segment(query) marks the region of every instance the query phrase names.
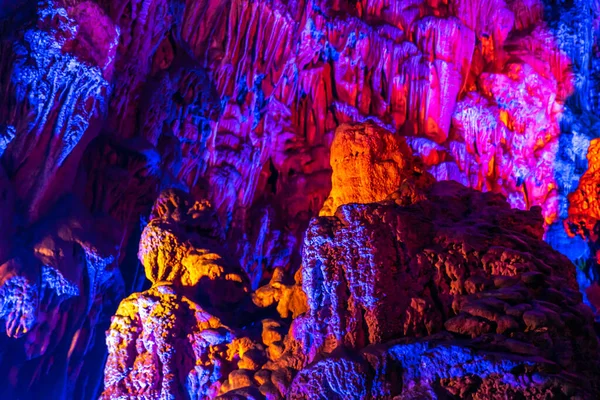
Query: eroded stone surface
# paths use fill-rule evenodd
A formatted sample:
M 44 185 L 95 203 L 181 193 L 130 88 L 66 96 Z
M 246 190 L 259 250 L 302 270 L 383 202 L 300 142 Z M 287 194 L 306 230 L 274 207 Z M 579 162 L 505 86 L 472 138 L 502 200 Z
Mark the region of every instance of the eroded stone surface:
M 369 203 L 383 200 L 409 178 L 414 182 L 418 183 L 417 177 L 421 178 L 422 184 L 430 183 L 433 179 L 423 168 L 422 162 L 417 158 L 413 158 L 412 151 L 408 146 L 404 137 L 394 134 L 371 123 L 354 125 L 346 124 L 337 128 L 331 150 L 331 164 L 333 169 L 332 180 L 332 189 L 319 214 L 325 216 L 332 215 L 340 205 L 352 203 Z
M 3 88 L 8 95 L 3 99 L 3 124 L 13 127 L 14 132 L 3 153 L 3 163 L 15 186 L 16 193 L 23 202 L 22 206 L 28 219 L 35 220 L 43 216 L 61 196 L 69 191 L 84 149 L 92 138 L 99 133 L 99 120 L 106 117 L 107 103 L 111 88 L 109 82 L 111 78 L 118 34 L 114 24 L 97 4 L 87 1 L 71 6 L 62 7 L 55 1 L 39 2 L 36 25 L 23 32 L 21 37 L 12 46 L 13 55 L 12 63 L 3 63 L 2 75 L 11 81 Z
M 120 396 L 194 398 L 287 398 L 308 399 L 331 398 L 436 398 L 441 395 L 480 398 L 491 396 L 578 396 L 592 399 L 599 390 L 597 357 L 599 346 L 590 309 L 582 303 L 572 263 L 542 240 L 544 220 L 539 207 L 527 211 L 513 210 L 502 195 L 475 191 L 455 182 L 440 182 L 420 187 L 417 198 L 404 196 L 410 178 L 384 201 L 366 204 L 352 203 L 340 206 L 334 215 L 314 218 L 306 234 L 302 269 L 295 283 L 286 283 L 280 270 L 269 284 L 254 292 L 254 303 L 265 311 L 277 304 L 277 316 L 264 320 L 243 301 L 250 296 L 247 278 L 239 267 L 221 262 L 223 253 L 213 249 L 190 265 L 185 259 L 202 251 L 205 241 L 220 236 L 216 218 L 207 200 L 194 201 L 190 195 L 174 190 L 163 192 L 152 210 L 152 217 L 142 236 L 139 255 L 154 287 L 123 300 L 108 332 L 109 358 L 105 374 L 105 399 Z M 232 309 L 238 309 L 232 325 L 224 322 Z M 242 311 L 255 324 L 240 325 Z
M 0 1 L 0 247 L 3 347 L 12 350 L 1 358 L 0 375 L 5 376 L 6 396 L 95 398 L 101 391 L 101 362 L 107 352 L 102 334 L 120 300 L 131 293 L 145 293 L 145 268 L 156 290 L 135 296 L 121 315 L 145 302 L 174 305 L 169 291 L 158 293 L 162 279 L 181 282 L 168 286 L 190 303 L 174 316 L 180 321 L 196 321 L 190 310 L 203 310 L 234 331 L 226 313 L 239 302 L 262 309 L 253 324 L 255 332 L 234 332 L 235 338 L 252 338 L 232 359 L 225 358 L 233 370 L 210 376 L 217 394 L 230 398 L 282 396 L 311 357 L 289 331 L 301 333 L 313 298 L 303 293 L 309 282 L 302 275 L 300 251 L 310 219 L 320 212 L 333 217 L 339 204 L 379 201 L 387 196 L 402 208 L 430 198 L 413 176 L 453 179 L 477 190 L 503 193 L 514 208 L 541 206 L 548 240 L 572 258 L 585 261 L 578 279 L 592 303 L 596 245 L 594 229 L 584 235 L 590 246 L 566 237 L 561 226 L 569 211 L 566 195 L 575 190 L 586 167 L 587 146 L 598 130 L 599 2 L 587 0 L 563 2 L 530 0 L 384 1 L 278 1 L 82 0 Z M 458 319 L 435 316 L 434 310 L 449 308 L 444 299 L 431 303 L 425 291 L 405 308 L 409 331 L 422 336 L 437 328 L 467 335 L 512 335 L 520 329 L 543 329 L 557 319 L 526 299 L 531 308 L 501 312 L 470 303 L 452 310 Z M 208 201 L 215 212 L 208 227 L 195 225 L 202 217 L 151 214 L 152 205 L 163 189 L 175 187 Z M 462 398 L 474 391 L 486 399 L 499 386 L 508 394 L 517 383 L 468 375 L 457 380 L 446 374 L 438 385 Z M 357 164 L 339 164 L 340 156 L 357 144 L 338 143 L 348 125 L 374 139 L 365 142 L 374 153 Z M 357 303 L 374 314 L 385 301 L 378 276 L 394 276 L 394 271 L 375 271 L 369 278 L 378 284 L 355 295 Z M 320 381 L 339 370 L 372 371 L 344 358 L 342 363 L 326 361 L 315 367 Z M 348 335 L 348 341 L 359 343 L 385 336 L 386 320 Z M 594 216 L 580 209 L 584 202 L 574 194 L 570 222 L 592 221 Z M 593 166 L 580 185 L 586 201 L 593 203 Z M 145 228 L 144 239 L 168 250 L 143 247 L 145 267 L 137 261 L 139 239 Z M 350 379 L 329 393 L 356 390 L 359 380 Z M 149 255 L 174 256 L 176 270 Z M 539 238 L 541 225 L 517 220 Z M 546 396 L 536 382 L 526 396 Z M 429 391 L 418 384 L 409 396 L 425 396 Z M 195 391 L 205 390 L 200 378 L 190 378 Z M 483 363 L 479 355 L 465 351 L 461 357 Z M 199 286 L 207 294 L 202 300 L 189 293 Z M 443 354 L 456 343 L 451 339 L 438 350 Z M 96 239 L 80 240 L 82 230 Z M 363 227 L 350 237 L 360 240 Z M 417 324 L 415 317 L 433 314 Z M 481 281 L 468 284 L 480 290 Z
M 10 254 L 0 267 L 2 274 L 0 286 L 0 317 L 3 321 L 3 330 L 8 337 L 19 340 L 12 342 L 3 342 L 7 349 L 0 360 L 0 368 L 4 373 L 11 374 L 14 387 L 26 387 L 32 379 L 39 379 L 40 385 L 20 394 L 5 388 L 7 396 L 40 396 L 44 393 L 49 393 L 53 396 L 63 396 L 65 390 L 73 391 L 91 337 L 99 334 L 97 327 L 101 312 L 110 313 L 114 311 L 108 296 L 122 296 L 123 289 L 118 272 L 109 268 L 116 256 L 116 235 L 110 236 L 110 229 L 104 229 L 102 236 L 93 226 L 100 227 L 106 225 L 107 221 L 90 215 L 77 199 L 69 197 L 61 199 L 61 207 L 52 210 L 52 216 L 42 220 L 14 238 Z M 52 381 L 58 377 L 74 385 L 70 388 L 52 387 Z M 82 349 L 81 353 L 68 351 L 71 349 Z M 38 377 L 43 370 L 43 378 Z
M 335 397 L 351 393 L 350 398 L 399 396 L 403 398 L 435 398 L 441 394 L 486 398 L 491 393 L 513 396 L 577 395 L 592 399 L 598 389 L 596 356 L 598 345 L 590 310 L 581 303 L 573 265 L 543 241 L 543 219 L 539 207 L 528 211 L 512 210 L 501 195 L 474 191 L 454 182 L 440 182 L 425 191 L 424 198 L 410 205 L 392 200 L 377 203 L 342 205 L 332 217 L 319 217 L 312 222 L 307 232 L 303 256 L 302 283 L 310 308 L 305 315 L 295 320 L 286 340 L 286 352 L 278 362 L 300 370 L 288 392 L 290 398 L 319 398 L 323 392 Z M 573 370 L 581 377 L 572 380 Z
M 565 228 L 570 236 L 579 236 L 586 241 L 590 255 L 587 259 L 580 256 L 577 261 L 579 270 L 578 272 L 581 288 L 585 293 L 587 302 L 595 308 L 596 312 L 600 309 L 600 300 L 597 281 L 599 272 L 598 267 L 598 259 L 600 239 L 598 235 L 598 226 L 599 211 L 598 202 L 599 198 L 598 187 L 600 161 L 598 155 L 600 148 L 600 142 L 597 138 L 590 142 L 587 156 L 588 164 L 588 169 L 581 178 L 577 188 L 569 197 L 568 217 L 565 221 Z
M 249 318 L 251 307 L 248 278 L 236 260 L 232 259 L 225 248 L 220 246 L 223 234 L 211 204 L 205 199 L 198 199 L 180 190 L 171 189 L 161 193 L 150 214 L 150 220 L 143 232 L 138 255 L 153 288 L 132 295 L 122 301 L 111 323 L 107 336 L 109 356 L 105 370 L 104 392 L 101 398 L 108 399 L 130 396 L 144 398 L 213 398 L 226 388 L 238 385 L 235 381 L 227 383 L 228 373 L 240 364 L 251 364 L 244 356 L 254 348 L 254 342 L 237 331 Z

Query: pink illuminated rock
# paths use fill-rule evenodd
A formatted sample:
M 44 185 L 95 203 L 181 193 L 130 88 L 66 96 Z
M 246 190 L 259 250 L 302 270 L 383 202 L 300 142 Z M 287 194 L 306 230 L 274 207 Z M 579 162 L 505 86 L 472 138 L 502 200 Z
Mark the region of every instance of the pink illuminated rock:
M 414 58 L 402 67 L 405 72 L 405 81 L 408 88 L 408 121 L 403 130 L 419 136 L 428 137 L 438 143 L 444 143 L 448 137 L 451 119 L 458 95 L 461 91 L 466 80 L 469 71 L 474 48 L 475 36 L 472 30 L 460 23 L 457 19 L 451 18 L 446 19 L 429 17 L 421 20 L 416 26 L 415 41 L 422 53 L 422 57 Z
M 132 137 L 137 129 L 136 122 L 137 110 L 146 80 L 149 78 L 154 58 L 162 60 L 156 60 L 157 70 L 166 69 L 172 60 L 166 47 L 168 31 L 177 17 L 178 1 L 160 0 L 145 1 L 141 0 L 126 1 L 98 0 L 119 30 L 119 38 L 114 68 L 117 72 L 114 87 L 113 95 L 110 100 L 110 114 L 116 116 L 109 121 L 110 128 L 118 133 L 123 137 Z

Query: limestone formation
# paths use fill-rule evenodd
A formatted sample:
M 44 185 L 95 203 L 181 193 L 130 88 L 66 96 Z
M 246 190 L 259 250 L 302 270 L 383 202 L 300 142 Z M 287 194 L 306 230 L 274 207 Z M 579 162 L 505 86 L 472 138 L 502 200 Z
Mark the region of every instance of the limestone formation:
M 118 272 L 110 268 L 116 256 L 116 237 L 106 226 L 106 219 L 89 215 L 81 203 L 73 197 L 61 198 L 61 207 L 53 210 L 50 217 L 44 219 L 13 239 L 10 253 L 0 266 L 2 278 L 0 282 L 0 318 L 9 341 L 3 340 L 4 351 L 0 360 L 0 371 L 12 374 L 15 387 L 26 387 L 32 379 L 37 379 L 41 384 L 19 394 L 11 388 L 2 388 L 9 398 L 48 396 L 63 396 L 62 391 L 68 389 L 54 386 L 58 377 L 74 386 L 79 372 L 85 362 L 85 352 L 73 351 L 77 349 L 89 349 L 91 338 L 104 332 L 96 326 L 101 322 L 101 313 L 113 313 L 112 302 L 106 296 L 122 296 L 123 289 Z
M 149 223 L 143 231 L 138 255 L 152 284 L 151 288 L 141 293 L 135 293 L 122 301 L 111 323 L 107 336 L 109 356 L 105 372 L 103 400 L 124 397 L 145 398 L 213 398 L 221 392 L 221 385 L 226 385 L 227 373 L 245 360 L 245 355 L 255 346 L 250 339 L 237 334 L 236 329 L 243 327 L 250 309 L 249 279 L 239 265 L 220 245 L 223 236 L 215 214 L 209 202 L 204 199 L 195 199 L 183 191 L 171 189 L 161 193 L 152 210 Z
M 332 215 L 340 205 L 352 203 L 369 203 L 383 200 L 398 188 L 406 181 L 423 185 L 430 183 L 433 179 L 423 168 L 421 160 L 417 158 L 413 159 L 412 151 L 408 146 L 405 139 L 368 122 L 367 124 L 343 125 L 337 129 L 331 148 L 332 182 L 332 190 L 319 215 Z
M 596 203 L 597 162 L 600 103 L 600 1 L 591 0 L 0 0 L 0 377 L 0 399 L 129 397 L 322 398 L 391 398 L 596 397 L 596 344 L 587 303 L 599 320 L 600 297 Z M 541 238 L 575 262 L 576 268 L 542 242 Z
M 573 264 L 542 241 L 543 223 L 540 207 L 527 211 L 512 210 L 502 195 L 475 191 L 455 182 L 441 182 L 420 188 L 420 195 L 412 200 L 402 195 L 402 188 L 381 202 L 341 205 L 333 215 L 314 218 L 307 231 L 301 271 L 294 285 L 283 282 L 281 271 L 254 294 L 254 303 L 265 310 L 277 303 L 276 319 L 265 319 L 256 327 L 243 323 L 241 312 L 258 323 L 261 315 L 246 302 L 250 296 L 247 278 L 239 266 L 225 262 L 224 251 L 206 245 L 220 237 L 215 215 L 207 201 L 195 201 L 182 192 L 171 190 L 162 193 L 154 207 L 151 219 L 142 236 L 139 255 L 153 288 L 123 300 L 106 336 L 109 351 L 103 399 L 125 396 L 140 398 L 265 398 L 317 399 L 322 398 L 436 398 L 441 395 L 480 398 L 491 396 L 577 396 L 591 399 L 599 393 L 598 339 L 594 330 L 591 311 L 581 302 Z M 289 317 L 294 319 L 286 333 Z
M 307 232 L 303 255 L 302 286 L 308 300 L 308 312 L 295 320 L 286 340 L 286 351 L 277 363 L 300 369 L 286 395 L 290 398 L 337 398 L 438 398 L 443 395 L 476 398 L 525 396 L 578 396 L 591 399 L 598 395 L 598 343 L 590 310 L 582 304 L 573 266 L 566 257 L 554 251 L 543 240 L 543 218 L 538 207 L 528 211 L 512 210 L 501 195 L 474 191 L 454 182 L 440 182 L 428 188 L 421 199 L 411 204 L 398 202 L 399 196 L 378 203 L 341 205 L 333 216 L 314 219 Z M 573 380 L 573 371 L 580 377 Z

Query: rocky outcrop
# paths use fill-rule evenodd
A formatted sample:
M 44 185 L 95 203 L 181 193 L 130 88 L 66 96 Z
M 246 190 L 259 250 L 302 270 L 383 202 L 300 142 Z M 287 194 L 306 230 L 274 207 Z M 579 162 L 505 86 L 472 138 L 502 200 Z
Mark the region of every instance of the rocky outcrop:
M 204 199 L 195 200 L 192 196 L 178 190 L 170 190 L 162 193 L 154 205 L 149 222 L 143 232 L 138 255 L 152 284 L 151 288 L 141 293 L 135 293 L 122 301 L 111 323 L 107 336 L 109 356 L 105 372 L 103 400 L 122 397 L 149 398 L 201 398 L 216 397 L 229 371 L 236 368 L 236 363 L 241 363 L 245 353 L 252 350 L 251 340 L 238 334 L 235 330 L 244 326 L 251 303 L 248 277 L 239 265 L 220 244 L 223 234 L 211 205 Z
M 2 76 L 10 79 L 3 87 L 2 123 L 3 127 L 3 165 L 13 182 L 27 220 L 34 221 L 43 216 L 61 196 L 70 191 L 82 154 L 90 140 L 98 134 L 106 114 L 118 34 L 112 21 L 97 4 L 87 1 L 63 8 L 53 1 L 39 3 L 36 24 L 22 32 L 18 41 L 12 43 L 12 54 L 2 64 Z
M 588 164 L 588 170 L 582 175 L 577 189 L 569 195 L 568 217 L 565 221 L 565 229 L 571 237 L 578 236 L 585 240 L 589 256 L 585 257 L 585 253 L 578 255 L 577 261 L 580 286 L 585 296 L 586 303 L 590 304 L 596 312 L 596 319 L 600 308 L 600 287 L 598 283 L 600 276 L 599 262 L 600 240 L 598 233 L 600 213 L 598 183 L 600 179 L 599 170 L 600 161 L 598 155 L 600 148 L 600 142 L 597 138 L 590 142 L 587 156 Z
M 398 279 L 396 270 L 353 271 L 370 258 L 384 264 L 388 244 L 400 248 L 413 242 L 434 248 L 449 266 L 457 256 L 435 237 L 383 237 L 380 230 L 412 232 L 393 224 L 407 221 L 388 204 L 351 206 L 386 200 L 410 210 L 417 204 L 438 204 L 428 188 L 432 180 L 454 180 L 477 191 L 502 193 L 514 208 L 541 207 L 542 225 L 509 210 L 523 226 L 497 235 L 530 230 L 537 240 L 543 226 L 548 242 L 579 263 L 577 278 L 591 303 L 593 282 L 598 276 L 594 215 L 582 206 L 594 203 L 594 163 L 568 207 L 567 195 L 576 190 L 586 167 L 587 146 L 598 130 L 600 5 L 599 1 L 507 0 L 400 1 L 162 0 L 0 0 L 0 348 L 0 392 L 6 398 L 92 398 L 130 393 L 208 393 L 227 397 L 302 396 L 309 376 L 326 393 L 371 393 L 378 358 L 360 354 L 405 346 L 424 360 L 437 358 L 414 344 L 417 336 L 444 358 L 435 368 L 447 371 L 457 357 L 504 374 L 505 368 L 483 360 L 481 353 L 497 350 L 469 348 L 479 336 L 526 334 L 520 341 L 539 347 L 523 318 L 499 312 L 484 323 L 443 296 L 460 296 L 445 286 L 476 269 L 488 264 L 471 264 L 435 283 L 429 272 L 416 281 L 410 302 L 397 303 L 386 279 Z M 103 334 L 122 299 L 126 298 L 116 320 L 111 358 L 135 335 L 146 346 L 128 350 L 128 362 L 161 372 L 142 388 L 136 374 L 102 388 L 102 369 L 107 351 Z M 153 358 L 153 329 L 173 318 L 197 333 L 206 331 L 205 316 L 215 327 L 217 344 L 200 344 L 202 339 L 171 340 L 186 329 L 166 328 L 162 348 L 194 348 L 182 360 Z M 464 398 L 475 391 L 481 398 L 505 384 L 474 369 L 459 383 L 449 371 L 439 382 L 427 375 L 411 396 L 432 385 Z M 346 263 L 333 268 L 345 281 L 333 276 L 313 288 L 305 274 L 315 256 L 325 265 L 341 252 Z M 560 315 L 572 312 L 545 298 L 545 292 L 515 281 L 516 289 L 537 314 L 540 303 Z M 352 348 L 351 353 L 311 359 L 324 350 L 316 342 L 308 346 L 293 338 L 305 329 L 306 320 L 325 346 Z M 319 322 L 330 312 L 338 329 L 354 317 L 366 324 L 339 339 Z M 315 299 L 333 288 L 353 302 L 334 309 L 314 305 Z M 438 217 L 423 209 L 413 216 L 420 229 L 440 230 Z M 456 335 L 473 336 L 472 332 L 456 332 L 444 325 L 452 321 L 482 334 L 458 344 Z M 326 389 L 339 368 L 361 375 Z M 379 306 L 401 314 L 401 328 L 381 319 Z M 571 277 L 541 269 L 550 288 L 563 278 L 573 290 Z M 468 229 L 456 221 L 471 218 L 463 214 L 448 225 L 473 235 L 485 235 L 479 225 Z M 448 188 L 448 210 L 471 198 Z M 313 245 L 304 246 L 307 227 L 310 236 L 336 254 L 323 254 Z M 346 237 L 363 242 L 355 255 L 345 253 Z M 515 276 L 540 267 L 518 259 Z M 524 253 L 543 260 L 541 250 L 526 240 Z M 517 250 L 500 243 L 502 266 Z M 568 237 L 561 225 L 571 211 L 567 227 L 588 242 Z M 570 330 L 548 329 L 551 338 L 571 338 Z M 230 314 L 247 306 L 248 325 Z M 178 188 L 160 197 L 161 207 L 151 210 L 164 188 Z M 488 283 L 468 296 L 494 289 Z M 362 226 L 363 217 L 381 228 Z M 340 233 L 347 222 L 356 232 Z M 310 223 L 316 215 L 333 218 Z M 399 336 L 413 342 L 392 343 Z M 371 282 L 358 290 L 356 281 Z M 575 365 L 574 375 L 587 376 Z M 542 390 L 525 394 L 544 397 Z M 435 332 L 443 333 L 433 345 Z
M 101 321 L 101 313 L 113 313 L 110 296 L 122 296 L 123 288 L 118 274 L 109 268 L 116 257 L 117 239 L 105 218 L 94 218 L 75 198 L 62 198 L 60 208 L 52 210 L 51 217 L 42 220 L 12 239 L 11 252 L 0 267 L 2 278 L 0 282 L 0 314 L 7 337 L 3 339 L 4 350 L 0 359 L 0 371 L 12 377 L 1 389 L 10 398 L 25 398 L 43 396 L 61 397 L 74 392 L 79 373 L 86 360 L 86 351 L 93 346 L 93 338 L 100 333 L 96 328 Z M 32 380 L 37 380 L 39 385 L 31 385 Z
M 412 156 L 412 151 L 408 146 L 405 139 L 371 123 L 351 125 L 347 124 L 338 127 L 331 147 L 332 183 L 332 189 L 319 214 L 325 216 L 332 215 L 340 205 L 352 203 L 369 203 L 383 200 L 408 180 L 412 183 L 416 183 L 422 186 L 432 182 L 433 178 L 424 170 L 421 160 Z
M 600 140 L 595 139 L 591 141 L 587 156 L 588 160 L 588 169 L 585 174 L 581 177 L 578 188 L 569 197 L 569 218 L 567 221 L 571 231 L 576 234 L 580 234 L 593 241 L 597 241 L 598 237 L 595 227 L 597 222 L 600 218 L 600 210 L 598 186 L 597 183 L 600 178 L 599 174 L 600 170 L 600 159 L 597 157 L 600 152 Z
M 402 398 L 436 398 L 442 394 L 485 398 L 492 393 L 501 396 L 576 396 L 592 399 L 598 391 L 596 355 L 599 349 L 589 309 L 581 303 L 573 265 L 542 240 L 543 220 L 539 207 L 528 211 L 513 210 L 499 194 L 474 192 L 453 181 L 435 184 L 425 192 L 424 199 L 409 205 L 397 205 L 397 199 L 368 204 L 350 204 L 339 207 L 334 216 L 314 219 L 307 232 L 303 254 L 302 287 L 308 298 L 309 311 L 294 321 L 287 339 L 288 347 L 279 363 L 301 369 L 288 392 L 288 398 L 319 398 L 320 392 L 343 398 L 386 398 L 398 395 Z
M 379 203 L 341 205 L 333 215 L 314 218 L 306 234 L 302 269 L 294 284 L 285 282 L 280 273 L 253 295 L 255 305 L 266 311 L 276 303 L 278 315 L 264 320 L 249 303 L 250 293 L 247 276 L 234 262 L 226 261 L 226 251 L 215 246 L 220 234 L 214 213 L 206 201 L 194 201 L 189 195 L 173 190 L 161 194 L 142 236 L 139 255 L 153 288 L 130 296 L 121 303 L 108 332 L 109 359 L 106 366 L 104 399 L 122 396 L 192 398 L 372 398 L 437 398 L 442 395 L 485 399 L 490 396 L 560 396 L 594 398 L 600 388 L 597 357 L 600 350 L 590 310 L 582 303 L 572 263 L 543 241 L 543 218 L 538 207 L 528 211 L 512 210 L 502 195 L 475 191 L 455 182 L 443 182 L 419 188 L 420 196 L 411 202 L 400 190 Z M 293 320 L 286 336 L 286 329 L 290 316 Z
M 96 392 L 101 372 L 98 368 L 87 369 L 90 357 L 103 330 L 102 324 L 115 309 L 114 298 L 123 296 L 124 289 L 120 274 L 113 262 L 119 253 L 117 226 L 105 214 L 86 208 L 74 193 L 81 160 L 86 147 L 99 133 L 107 115 L 118 35 L 118 31 L 111 19 L 98 4 L 90 1 L 72 2 L 41 1 L 37 2 L 14 2 L 12 12 L 1 15 L 1 64 L 0 139 L 2 203 L 2 227 L 0 251 L 0 316 L 3 328 L 0 373 L 7 377 L 0 386 L 0 391 L 6 398 L 87 397 Z M 100 360 L 106 353 L 100 349 Z
M 424 160 L 423 168 L 438 180 L 452 179 L 479 190 L 503 193 L 513 206 L 523 209 L 541 205 L 547 226 L 566 216 L 561 210 L 569 190 L 554 178 L 571 179 L 556 171 L 556 155 L 560 153 L 560 122 L 567 99 L 575 89 L 569 57 L 561 46 L 552 21 L 546 22 L 543 2 L 508 1 L 412 2 L 385 6 L 380 0 L 356 3 L 308 1 L 293 5 L 276 2 L 235 1 L 215 5 L 208 1 L 185 5 L 180 13 L 175 1 L 159 9 L 175 24 L 156 52 L 160 65 L 147 87 L 149 101 L 140 102 L 140 135 L 156 143 L 177 177 L 193 187 L 201 178 L 209 182 L 209 193 L 230 241 L 255 287 L 270 280 L 274 268 L 283 267 L 295 271 L 300 261 L 299 250 L 303 232 L 312 216 L 321 209 L 330 191 L 330 150 L 338 125 L 370 120 L 381 128 L 411 136 L 405 142 Z M 235 25 L 236 33 L 225 29 Z

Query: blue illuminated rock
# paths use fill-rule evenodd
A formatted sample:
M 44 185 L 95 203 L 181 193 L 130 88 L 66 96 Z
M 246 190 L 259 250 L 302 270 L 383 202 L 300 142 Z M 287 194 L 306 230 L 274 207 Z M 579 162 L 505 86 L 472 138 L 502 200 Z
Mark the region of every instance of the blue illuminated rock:
M 566 257 L 553 250 L 543 240 L 543 219 L 539 208 L 523 211 L 512 209 L 501 195 L 474 191 L 454 182 L 439 182 L 425 190 L 422 198 L 407 204 L 406 197 L 394 195 L 391 200 L 368 204 L 351 204 L 340 206 L 334 216 L 314 219 L 307 231 L 303 256 L 302 285 L 308 301 L 309 311 L 295 320 L 286 340 L 287 350 L 276 363 L 300 369 L 289 389 L 288 398 L 316 399 L 327 393 L 330 398 L 437 398 L 441 395 L 480 398 L 491 396 L 577 396 L 594 399 L 598 392 L 598 340 L 594 331 L 591 311 L 582 303 L 575 277 L 575 268 Z

